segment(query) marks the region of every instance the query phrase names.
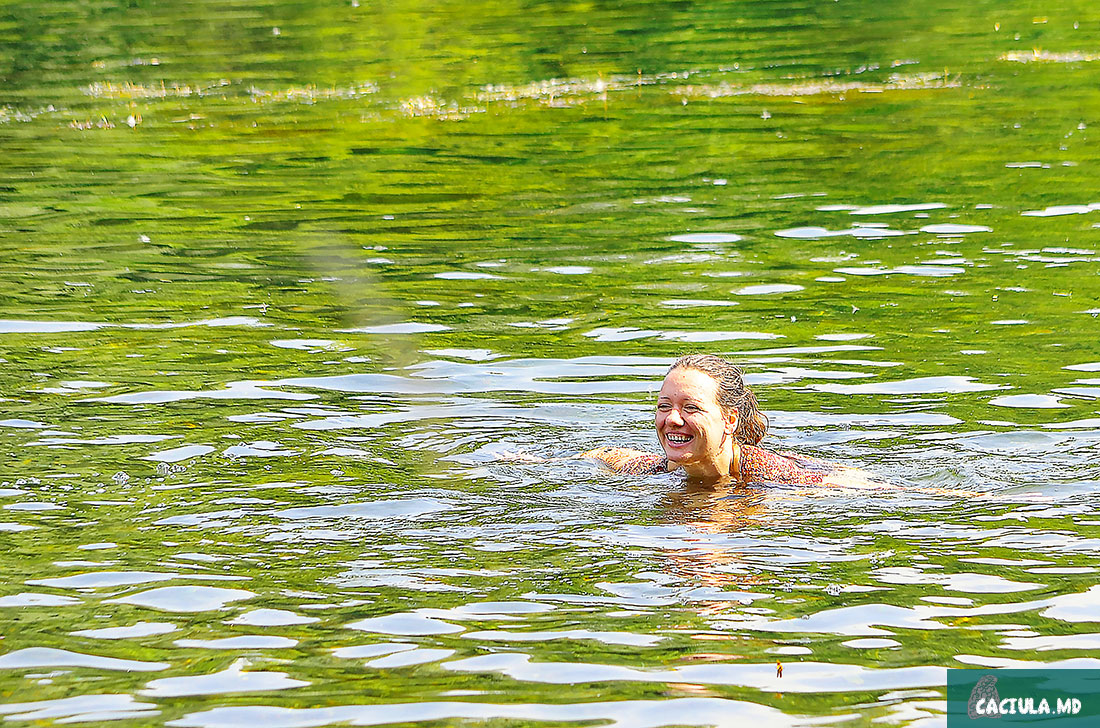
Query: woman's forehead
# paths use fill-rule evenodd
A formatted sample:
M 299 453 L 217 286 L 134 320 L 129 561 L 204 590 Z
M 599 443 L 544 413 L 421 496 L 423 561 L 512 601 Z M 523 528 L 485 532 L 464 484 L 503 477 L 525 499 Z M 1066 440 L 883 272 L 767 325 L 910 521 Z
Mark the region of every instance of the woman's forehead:
M 665 378 L 660 392 L 660 396 L 672 398 L 683 397 L 716 401 L 718 386 L 714 379 L 705 373 L 697 370 L 683 368 L 672 371 Z

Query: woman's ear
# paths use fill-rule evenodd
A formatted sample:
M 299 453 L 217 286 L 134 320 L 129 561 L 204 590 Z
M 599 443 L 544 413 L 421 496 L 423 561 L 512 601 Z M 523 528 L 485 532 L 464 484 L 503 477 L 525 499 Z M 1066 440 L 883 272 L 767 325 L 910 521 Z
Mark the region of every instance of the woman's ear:
M 737 429 L 738 417 L 737 413 L 735 413 L 726 416 L 726 425 L 725 429 L 728 434 L 733 435 Z

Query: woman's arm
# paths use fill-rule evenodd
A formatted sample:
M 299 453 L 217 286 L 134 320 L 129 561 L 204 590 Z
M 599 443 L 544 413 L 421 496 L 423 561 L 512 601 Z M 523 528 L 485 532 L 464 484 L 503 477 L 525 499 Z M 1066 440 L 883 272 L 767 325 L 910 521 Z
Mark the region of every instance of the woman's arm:
M 668 461 L 664 456 L 626 448 L 615 448 L 601 447 L 581 453 L 579 457 L 597 460 L 612 470 L 622 473 L 643 475 L 669 472 Z

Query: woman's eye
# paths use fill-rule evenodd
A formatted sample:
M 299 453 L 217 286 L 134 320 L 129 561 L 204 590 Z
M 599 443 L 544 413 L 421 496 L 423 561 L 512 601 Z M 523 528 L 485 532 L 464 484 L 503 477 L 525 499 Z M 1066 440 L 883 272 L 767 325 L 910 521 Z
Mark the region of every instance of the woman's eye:
M 657 405 L 657 409 L 660 411 L 667 411 L 671 410 L 671 405 L 670 405 L 666 403 L 662 403 Z

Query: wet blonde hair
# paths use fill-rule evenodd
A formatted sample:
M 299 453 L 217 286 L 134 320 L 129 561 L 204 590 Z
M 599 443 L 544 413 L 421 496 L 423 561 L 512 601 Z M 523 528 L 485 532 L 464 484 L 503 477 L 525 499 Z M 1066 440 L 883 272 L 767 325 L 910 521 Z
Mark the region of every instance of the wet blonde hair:
M 694 354 L 681 357 L 674 362 L 665 375 L 679 369 L 689 369 L 699 371 L 711 377 L 717 383 L 717 401 L 726 416 L 736 415 L 736 427 L 733 434 L 734 440 L 741 444 L 756 445 L 764 439 L 768 428 L 768 418 L 761 412 L 755 395 L 744 383 L 742 370 L 731 362 L 719 356 L 704 354 Z

